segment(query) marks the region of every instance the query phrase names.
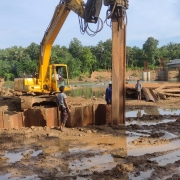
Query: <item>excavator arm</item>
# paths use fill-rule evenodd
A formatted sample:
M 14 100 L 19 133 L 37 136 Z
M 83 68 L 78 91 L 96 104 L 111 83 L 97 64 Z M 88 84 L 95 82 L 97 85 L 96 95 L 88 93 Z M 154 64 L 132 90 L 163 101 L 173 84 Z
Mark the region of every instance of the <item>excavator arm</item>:
M 102 0 L 97 0 L 99 1 L 93 0 L 88 0 L 87 4 L 85 5 L 84 1 L 80 0 L 65 0 L 63 1 L 61 0 L 59 4 L 56 7 L 54 14 L 50 23 L 45 33 L 41 43 L 41 50 L 39 62 L 39 79 L 41 86 L 42 89 L 43 87 L 43 82 L 45 81 L 51 53 L 52 46 L 65 21 L 68 15 L 71 10 L 73 11 L 86 22 L 95 23 L 97 22 L 102 4 Z
M 45 80 L 49 63 L 51 52 L 52 46 L 56 38 L 64 23 L 70 11 L 70 10 L 65 3 L 60 3 L 56 8 L 53 16 L 49 26 L 48 27 L 45 33 L 41 43 L 41 50 L 39 62 L 39 79 L 41 83 L 41 88 L 43 88 L 43 83 Z M 83 16 L 83 8 L 80 3 L 78 5 L 76 0 L 72 2 L 76 2 L 76 6 L 74 7 L 80 7 L 76 9 L 78 10 L 79 8 L 79 15 Z

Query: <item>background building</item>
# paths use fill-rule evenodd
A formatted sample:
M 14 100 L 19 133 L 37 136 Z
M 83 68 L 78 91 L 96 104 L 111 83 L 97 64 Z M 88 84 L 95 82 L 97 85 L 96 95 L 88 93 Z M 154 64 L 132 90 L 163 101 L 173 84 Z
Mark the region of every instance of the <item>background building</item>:
M 168 62 L 167 64 L 168 68 L 170 68 L 171 70 L 171 68 L 175 69 L 180 68 L 180 59 L 176 59 L 174 60 L 170 60 L 169 64 Z

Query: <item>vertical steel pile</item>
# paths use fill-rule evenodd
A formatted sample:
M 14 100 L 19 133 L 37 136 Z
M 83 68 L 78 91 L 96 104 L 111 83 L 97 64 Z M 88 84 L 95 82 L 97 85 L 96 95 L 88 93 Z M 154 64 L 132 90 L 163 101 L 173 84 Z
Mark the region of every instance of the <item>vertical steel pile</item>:
M 125 122 L 125 81 L 126 61 L 126 21 L 125 19 L 127 18 L 126 14 L 126 10 L 128 7 L 128 0 L 117 0 L 113 6 L 111 6 L 112 12 L 111 21 L 112 19 L 112 123 L 115 124 L 124 124 Z

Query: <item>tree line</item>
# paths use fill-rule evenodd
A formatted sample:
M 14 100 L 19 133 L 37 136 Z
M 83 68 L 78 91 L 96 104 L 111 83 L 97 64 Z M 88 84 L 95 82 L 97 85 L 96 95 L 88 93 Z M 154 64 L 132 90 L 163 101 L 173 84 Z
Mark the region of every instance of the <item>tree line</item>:
M 68 47 L 57 45 L 52 46 L 51 59 L 51 64 L 58 64 L 62 63 L 68 65 L 69 73 L 69 77 L 72 78 L 81 76 L 83 74 L 90 75 L 93 71 L 98 70 L 111 70 L 111 65 L 112 53 L 111 51 L 112 47 L 112 43 L 111 38 L 105 41 L 101 41 L 95 46 L 83 46 L 81 42 L 77 38 L 73 38 L 70 43 Z M 27 74 L 32 74 L 38 71 L 38 65 L 39 59 L 40 47 L 37 43 L 32 43 L 27 47 L 15 46 L 8 48 L 4 49 L 0 49 L 0 76 L 5 78 L 7 80 L 13 80 L 14 78 L 21 77 L 24 71 Z M 161 47 L 158 47 L 159 41 L 152 37 L 149 37 L 143 45 L 142 49 L 136 46 L 132 47 L 127 46 L 126 53 L 126 69 L 142 69 L 144 65 L 144 60 L 148 61 L 148 65 L 151 70 L 159 66 L 161 58 L 166 58 L 167 62 L 171 59 L 180 59 L 180 43 L 170 43 Z

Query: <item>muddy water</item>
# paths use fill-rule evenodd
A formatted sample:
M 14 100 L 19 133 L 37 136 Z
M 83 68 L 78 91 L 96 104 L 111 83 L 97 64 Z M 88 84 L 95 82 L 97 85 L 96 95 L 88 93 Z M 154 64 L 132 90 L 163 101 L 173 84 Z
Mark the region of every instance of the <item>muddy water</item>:
M 111 136 L 102 137 L 98 138 L 97 136 L 92 135 L 91 138 L 84 143 L 77 145 L 74 144 L 74 146 L 68 147 L 68 152 L 73 156 L 81 154 L 79 158 L 79 159 L 72 160 L 65 166 L 67 167 L 62 167 L 60 168 L 64 170 L 64 175 L 68 173 L 69 174 L 73 175 L 82 174 L 90 174 L 94 172 L 94 171 L 99 172 L 101 172 L 105 170 L 111 169 L 117 165 L 121 160 L 116 160 L 108 151 L 109 149 L 116 148 L 125 148 L 126 145 L 125 138 L 114 138 Z M 127 152 L 123 152 L 124 155 Z
M 177 150 L 177 151 L 161 156 L 160 156 L 156 158 L 152 158 L 149 160 L 155 161 L 153 160 L 157 161 L 160 166 L 163 166 L 169 163 L 174 163 L 176 161 L 180 160 L 180 150 Z
M 178 141 L 174 141 L 170 143 L 163 145 L 154 146 L 139 148 L 130 150 L 126 153 L 128 153 L 128 155 L 133 156 L 139 156 L 144 155 L 148 153 L 151 153 L 165 151 L 171 150 L 175 149 L 174 150 L 180 147 L 180 140 L 176 140 Z
M 116 148 L 115 154 L 121 155 L 120 157 L 132 155 L 130 156 L 137 156 L 142 155 L 148 153 L 158 152 L 179 147 L 180 147 L 180 141 L 178 141 L 162 146 L 149 147 L 139 148 L 135 149 L 127 143 L 129 137 L 118 138 L 109 136 L 110 137 L 103 137 L 98 140 L 92 136 L 92 141 L 86 141 L 86 143 L 80 145 L 76 144 L 69 144 L 68 140 L 64 145 L 56 140 L 54 140 L 49 143 L 42 142 L 42 151 L 38 151 L 45 153 L 48 158 L 46 158 L 46 162 L 49 166 L 58 169 L 58 175 L 62 177 L 69 176 L 80 175 L 78 174 L 84 175 L 91 174 L 95 171 L 98 172 L 102 172 L 106 170 L 110 170 L 120 163 L 121 164 L 124 160 L 120 158 L 115 158 L 111 153 L 113 149 L 113 152 Z M 15 163 L 22 160 L 22 152 L 18 153 L 6 153 L 5 156 L 9 158 L 8 163 Z M 141 172 L 138 176 L 134 174 L 129 175 L 129 179 L 145 179 L 149 178 L 153 170 L 149 170 L 145 172 Z M 167 156 L 171 159 L 167 162 L 172 163 L 180 157 L 176 158 L 179 152 Z M 52 161 L 49 160 L 54 156 L 62 162 L 57 164 L 48 164 Z M 19 179 L 11 177 L 11 174 L 7 174 L 0 177 L 2 180 L 10 178 L 11 179 Z M 162 159 L 166 158 L 166 156 L 163 156 L 158 159 L 151 159 L 152 161 L 155 160 L 162 163 Z M 40 179 L 35 176 L 26 176 L 25 180 L 26 179 Z M 85 179 L 87 178 L 79 177 L 75 179 Z M 54 144 L 49 148 L 48 149 L 49 144 Z M 20 180 L 23 176 L 18 176 Z M 135 136 L 142 135 L 137 133 Z M 175 158 L 172 160 L 171 158 Z
M 56 140 L 52 140 L 48 143 L 42 142 L 42 151 L 37 151 L 40 153 L 42 152 L 46 154 L 50 158 L 46 158 L 46 163 L 54 156 L 62 162 L 55 165 L 51 164 L 50 166 L 55 168 L 59 171 L 58 175 L 62 177 L 69 176 L 75 176 L 79 174 L 84 175 L 91 174 L 95 171 L 98 172 L 102 172 L 106 170 L 110 170 L 120 163 L 124 163 L 124 160 L 120 158 L 116 158 L 112 156 L 111 152 L 116 149 L 115 153 L 122 157 L 131 155 L 132 156 L 137 156 L 149 153 L 159 152 L 180 147 L 180 141 L 176 141 L 167 145 L 161 146 L 150 147 L 136 148 L 132 148 L 127 142 L 128 137 L 121 138 L 111 137 L 112 136 L 107 137 L 103 137 L 96 141 L 95 136 L 91 136 L 93 141 L 88 141 L 83 145 L 74 145 L 68 143 L 71 141 L 60 143 L 61 141 Z M 149 160 L 156 160 L 160 165 L 164 165 L 168 163 L 173 163 L 177 160 L 180 159 L 179 155 L 179 151 L 155 158 Z M 138 175 L 133 173 L 129 175 L 129 178 L 133 180 L 140 179 L 149 179 L 153 170 L 148 170 L 146 171 L 141 171 Z M 21 152 L 17 153 L 6 153 L 6 155 L 9 159 L 8 163 L 14 163 L 23 159 L 21 154 L 25 152 Z M 0 179 L 4 180 L 5 179 L 19 179 L 13 177 L 12 174 L 7 174 L 0 177 Z M 40 179 L 34 175 L 32 176 L 26 176 L 25 180 L 26 179 Z M 85 179 L 87 178 L 79 177 L 76 179 Z M 52 144 L 52 147 L 48 149 L 49 144 Z M 18 176 L 20 180 L 23 176 Z M 137 133 L 136 136 L 141 135 Z M 28 151 L 25 151 L 26 154 Z M 64 157 L 65 161 L 63 162 Z
M 10 167 L 7 172 L 0 173 L 0 180 L 3 179 L 43 179 L 47 176 L 50 177 L 50 175 L 57 178 L 80 179 L 78 180 L 90 179 L 96 174 L 103 172 L 114 172 L 114 168 L 125 163 L 133 164 L 134 168 L 138 168 L 128 172 L 128 178 L 133 180 L 140 179 L 147 179 L 157 173 L 157 166 L 168 166 L 169 162 L 177 171 L 176 163 L 180 158 L 179 121 L 170 116 L 169 119 L 155 120 L 144 121 L 134 120 L 127 122 L 125 126 L 117 126 L 113 127 L 109 126 L 93 126 L 88 129 L 84 128 L 67 129 L 66 133 L 55 130 L 43 131 L 46 137 L 48 133 L 48 138 L 38 140 L 30 143 L 29 139 L 25 140 L 12 151 L 10 146 L 0 153 L 0 160 L 6 158 L 1 162 Z M 142 163 L 150 163 L 153 162 L 144 169 L 140 168 Z M 163 112 L 168 114 L 173 111 L 165 109 L 161 111 L 158 108 L 158 112 Z M 39 138 L 41 132 L 37 131 L 34 135 L 35 132 L 31 130 L 33 137 L 37 135 Z M 136 164 L 140 158 L 142 162 L 136 167 Z M 160 137 L 151 135 L 156 134 L 162 134 Z M 132 118 L 134 111 L 129 112 Z M 175 172 L 171 172 L 167 175 L 177 173 Z M 138 158 L 134 162 L 133 158 Z M 25 129 L 22 133 L 26 133 Z M 27 137 L 31 137 L 28 133 Z M 124 169 L 123 173 L 127 173 Z M 23 173 L 27 171 L 27 175 Z M 8 142 L 4 145 L 7 146 Z M 21 168 L 23 172 L 20 171 Z M 70 178 L 71 176 L 75 178 Z
M 11 173 L 4 175 L 0 175 L 0 180 L 10 179 L 11 175 Z
M 79 97 L 92 98 L 93 96 L 97 97 L 101 97 L 104 96 L 106 87 L 105 86 L 101 86 L 96 85 L 92 86 L 85 86 L 77 89 L 71 90 L 68 92 L 67 91 L 67 95 L 69 95 L 73 97 Z
M 40 180 L 40 177 L 39 179 L 37 175 L 28 176 L 20 177 L 12 177 L 12 173 L 8 173 L 10 174 L 3 175 L 1 176 L 0 174 L 0 180 L 10 180 L 8 179 L 13 180 L 20 180 L 18 179 L 27 180 Z
M 175 119 L 162 119 L 164 120 L 159 120 L 149 121 L 143 122 L 138 120 L 138 121 L 125 122 L 126 125 L 138 124 L 139 125 L 149 125 L 147 126 L 153 125 L 162 124 L 163 123 L 174 122 L 177 120 Z
M 153 107 L 155 108 L 149 108 L 140 110 L 126 111 L 126 117 L 142 117 L 144 115 L 179 115 L 180 113 L 180 109 L 164 109 Z
M 150 178 L 152 173 L 154 170 L 152 169 L 153 170 L 148 170 L 144 172 L 143 171 L 139 172 L 139 173 L 138 177 L 136 174 L 131 174 L 129 177 L 129 179 L 136 180 L 145 179 L 143 180 Z
M 72 161 L 69 165 L 69 169 L 71 170 L 71 175 L 75 175 L 81 171 L 81 174 L 86 174 L 86 170 L 87 172 L 87 173 L 91 171 L 95 171 L 100 172 L 106 170 L 111 169 L 117 165 L 117 162 L 115 162 L 113 157 L 109 154 L 104 154 L 102 155 L 95 155 L 94 157 L 88 158 L 84 158 L 80 160 L 76 160 Z
M 60 175 L 62 176 L 73 175 L 71 176 L 80 174 L 83 175 L 87 174 L 91 174 L 95 171 L 100 172 L 114 168 L 118 163 L 122 163 L 124 159 L 116 158 L 112 155 L 112 151 L 114 152 L 113 154 L 117 155 L 121 157 L 132 156 L 138 156 L 143 155 L 149 153 L 159 152 L 167 150 L 175 149 L 180 147 L 180 140 L 174 141 L 170 143 L 164 145 L 145 147 L 141 147 L 141 148 L 133 146 L 133 145 L 129 143 L 140 137 L 145 136 L 149 136 L 148 134 L 138 133 L 140 132 L 122 131 L 121 129 L 120 133 L 123 134 L 119 137 L 115 137 L 110 134 L 106 134 L 99 137 L 95 134 L 89 135 L 91 136 L 84 141 L 79 142 L 78 138 L 73 140 L 73 141 L 62 138 L 58 139 L 54 139 L 47 141 L 43 141 L 39 142 L 42 149 L 37 151 L 31 150 L 21 151 L 17 153 L 11 153 L 5 152 L 5 157 L 9 158 L 8 163 L 15 163 L 22 160 L 27 154 L 30 157 L 35 157 L 42 153 L 46 154 L 50 157 L 54 157 L 57 159 L 61 160 L 65 158 L 65 162 L 58 165 L 59 176 Z M 150 171 L 146 172 L 141 172 L 139 176 L 144 178 L 149 176 Z M 161 159 L 164 157 L 158 157 Z
M 6 152 L 5 157 L 9 159 L 8 163 L 9 162 L 10 163 L 14 163 L 21 160 L 24 156 L 37 156 L 40 152 L 41 154 L 42 150 L 35 151 L 33 150 L 29 150 L 27 151 L 15 153 L 10 153 Z
M 15 164 L 15 163 L 23 161 L 23 157 L 30 158 L 38 156 L 42 153 L 48 155 L 47 163 L 53 157 L 60 160 L 65 159 L 64 163 L 58 164 L 58 168 L 59 174 L 62 176 L 84 174 L 91 174 L 95 171 L 100 172 L 113 168 L 122 161 L 113 157 L 109 151 L 110 149 L 117 148 L 126 148 L 126 138 L 122 138 L 112 137 L 112 135 L 105 135 L 100 137 L 92 134 L 90 138 L 88 138 L 86 142 L 79 143 L 77 138 L 73 141 L 66 140 L 63 138 L 57 139 L 53 139 L 49 141 L 43 141 L 39 142 L 42 149 L 37 151 L 31 150 L 22 151 L 20 148 L 20 152 L 13 153 L 7 152 L 5 153 L 5 157 L 8 158 L 7 163 Z M 9 173 L 6 177 L 12 176 Z M 126 155 L 126 152 L 122 152 L 122 154 Z M 0 176 L 1 179 L 6 176 Z M 57 166 L 55 163 L 54 166 L 55 168 Z M 30 155 L 27 157 L 25 156 Z M 53 166 L 53 164 L 50 165 Z

